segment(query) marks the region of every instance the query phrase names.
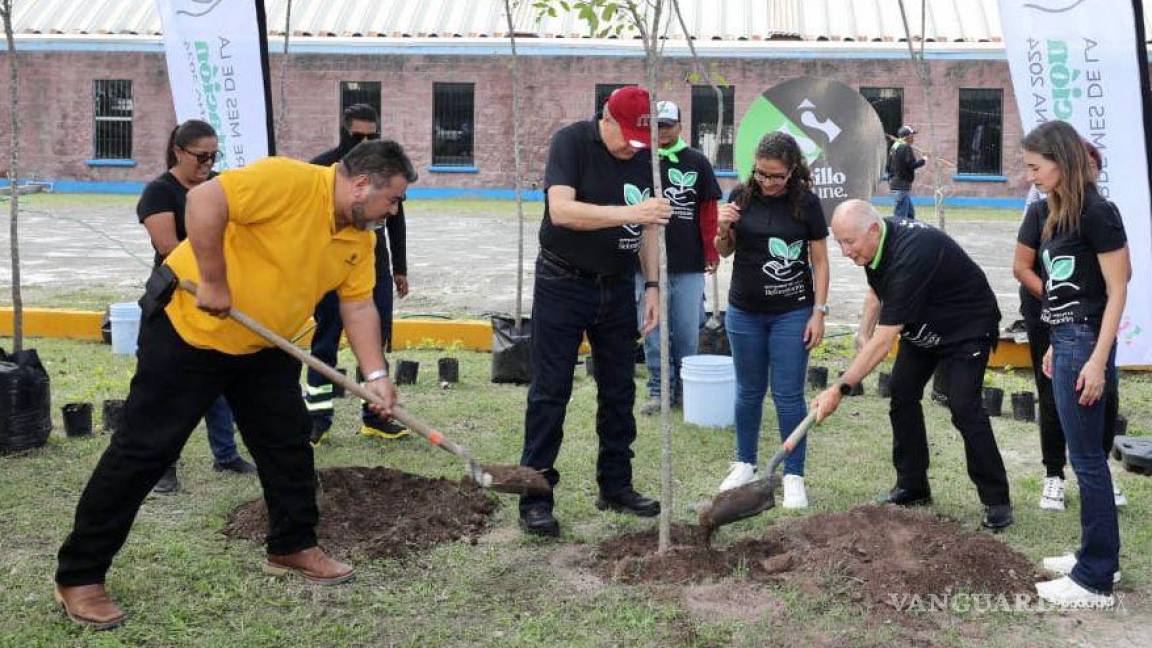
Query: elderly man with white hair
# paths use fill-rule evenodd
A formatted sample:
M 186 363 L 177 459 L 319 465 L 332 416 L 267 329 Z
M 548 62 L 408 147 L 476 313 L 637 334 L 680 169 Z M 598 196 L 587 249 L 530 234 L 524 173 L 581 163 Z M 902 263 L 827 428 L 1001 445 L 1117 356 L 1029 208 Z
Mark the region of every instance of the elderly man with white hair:
M 1004 529 L 1013 521 L 1005 468 L 981 397 L 983 376 L 996 339 L 1000 314 L 994 294 L 983 272 L 955 241 L 939 230 L 916 220 L 880 217 L 869 202 L 850 199 L 834 210 L 831 230 L 844 255 L 865 269 L 869 289 L 859 331 L 857 356 L 838 382 L 817 396 L 812 404 L 820 421 L 834 413 L 841 399 L 885 358 L 898 335 L 901 339 L 891 378 L 890 419 L 893 431 L 893 461 L 897 474 L 896 486 L 878 501 L 904 506 L 931 504 L 928 476 L 929 454 L 921 401 L 924 389 L 939 364 L 947 373 L 948 404 L 954 425 L 963 437 L 969 474 L 985 507 L 982 526 L 994 530 Z

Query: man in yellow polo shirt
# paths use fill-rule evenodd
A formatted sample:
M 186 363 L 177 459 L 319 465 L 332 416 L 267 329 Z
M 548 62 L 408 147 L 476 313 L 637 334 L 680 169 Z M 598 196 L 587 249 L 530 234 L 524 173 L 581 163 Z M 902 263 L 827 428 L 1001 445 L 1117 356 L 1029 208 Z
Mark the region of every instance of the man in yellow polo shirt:
M 269 158 L 223 174 L 190 191 L 187 206 L 187 239 L 173 251 L 151 279 L 143 300 L 137 368 L 126 404 L 123 427 L 113 435 L 78 503 L 74 527 L 58 554 L 56 597 L 74 622 L 97 628 L 114 627 L 125 617 L 104 590 L 105 574 L 126 538 L 143 499 L 174 460 L 208 407 L 223 393 L 231 406 L 245 443 L 257 465 L 269 513 L 266 571 L 273 574 L 296 573 L 313 582 L 335 584 L 352 578 L 353 568 L 329 558 L 317 545 L 315 529 L 318 519 L 309 419 L 299 388 L 300 365 L 296 360 L 226 316 L 233 304 L 284 337 L 300 331 L 322 295 L 336 289 L 348 339 L 366 378 L 366 387 L 383 399 L 378 413 L 387 416 L 396 397 L 382 352 L 378 315 L 371 297 L 375 279 L 373 225 L 395 213 L 416 173 L 400 145 L 386 140 L 359 144 L 334 166 L 322 167 L 283 158 Z M 173 289 L 175 279 L 190 279 L 200 284 L 197 296 Z

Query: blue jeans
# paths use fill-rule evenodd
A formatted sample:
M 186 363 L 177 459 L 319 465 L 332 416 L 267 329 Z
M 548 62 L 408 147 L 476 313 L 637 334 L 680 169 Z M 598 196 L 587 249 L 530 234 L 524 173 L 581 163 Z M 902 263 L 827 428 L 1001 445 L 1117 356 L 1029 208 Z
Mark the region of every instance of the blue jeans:
M 229 406 L 224 397 L 220 396 L 212 404 L 205 414 L 204 419 L 210 448 L 216 463 L 225 463 L 239 458 L 239 454 L 235 443 L 233 417 Z
M 528 391 L 524 444 L 520 464 L 540 470 L 554 487 L 561 477 L 554 466 L 563 440 L 566 409 L 570 399 L 579 348 L 586 332 L 591 347 L 597 385 L 596 432 L 599 438 L 596 478 L 601 493 L 611 495 L 632 487 L 632 444 L 637 433 L 633 409 L 635 395 L 634 354 L 637 331 L 634 289 L 631 275 L 599 279 L 581 277 L 541 256 L 537 258 L 533 295 L 531 348 L 532 380 Z M 521 512 L 539 506 L 553 507 L 553 495 L 525 495 L 520 500 Z
M 1077 555 L 1077 563 L 1070 575 L 1071 579 L 1084 588 L 1100 594 L 1110 594 L 1113 589 L 1113 573 L 1118 570 L 1120 542 L 1112 481 L 1102 443 L 1105 425 L 1106 402 L 1104 398 L 1088 408 L 1080 405 L 1075 387 L 1080 371 L 1093 352 L 1099 335 L 1094 325 L 1083 323 L 1069 323 L 1050 328 L 1052 350 L 1053 390 L 1071 464 L 1078 481 L 1081 497 L 1081 545 Z M 1106 370 L 1108 377 L 1115 373 L 1115 346 L 1113 346 Z
M 804 346 L 804 330 L 812 312 L 811 306 L 779 314 L 765 314 L 745 311 L 729 304 L 725 322 L 735 367 L 737 388 L 735 409 L 737 461 L 756 464 L 764 398 L 770 384 L 778 422 L 780 439 L 785 440 L 807 415 L 804 384 L 809 353 Z M 803 475 L 806 453 L 806 438 L 797 445 L 784 462 L 784 474 Z
M 680 366 L 682 358 L 697 354 L 700 329 L 704 320 L 704 273 L 670 273 L 668 277 L 669 288 L 668 301 L 670 372 L 669 381 L 673 402 L 680 393 Z M 649 396 L 658 398 L 660 394 L 661 371 L 660 360 L 660 329 L 658 326 L 644 338 L 645 359 L 648 371 L 647 389 Z M 638 273 L 636 280 L 637 320 L 642 323 L 644 304 L 644 276 Z
M 895 201 L 893 216 L 902 218 L 915 219 L 915 212 L 910 195 L 910 190 L 892 190 L 891 193 Z

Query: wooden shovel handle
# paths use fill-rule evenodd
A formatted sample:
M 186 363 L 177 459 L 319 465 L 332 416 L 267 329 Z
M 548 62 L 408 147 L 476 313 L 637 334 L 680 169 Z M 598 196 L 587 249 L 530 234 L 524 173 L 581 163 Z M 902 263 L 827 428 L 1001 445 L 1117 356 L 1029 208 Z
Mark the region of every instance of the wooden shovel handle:
M 378 396 L 347 376 L 341 373 L 237 309 L 233 307 L 229 309 L 228 315 L 243 326 L 323 375 L 334 383 L 362 399 L 380 405 Z M 469 452 L 463 447 L 447 438 L 443 434 L 414 417 L 401 406 L 395 404 L 392 409 L 392 417 L 424 438 L 431 443 L 469 462 L 470 467 L 477 465 Z M 194 295 L 197 293 L 197 284 L 190 280 L 184 279 L 179 283 L 182 289 Z

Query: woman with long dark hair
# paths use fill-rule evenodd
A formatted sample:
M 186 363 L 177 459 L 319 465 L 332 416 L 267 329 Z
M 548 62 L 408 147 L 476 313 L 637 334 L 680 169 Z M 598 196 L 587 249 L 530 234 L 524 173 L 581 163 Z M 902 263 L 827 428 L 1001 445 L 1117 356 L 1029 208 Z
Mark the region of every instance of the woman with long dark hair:
M 1077 553 L 1044 559 L 1044 568 L 1065 576 L 1036 584 L 1038 594 L 1045 600 L 1061 606 L 1112 606 L 1113 583 L 1119 576 L 1118 564 L 1120 540 L 1112 480 L 1103 448 L 1106 408 L 1105 390 L 1108 380 L 1114 380 L 1116 339 L 1131 269 L 1124 225 L 1116 207 L 1100 195 L 1095 184 L 1096 175 L 1081 137 L 1070 124 L 1053 120 L 1034 129 L 1022 141 L 1028 180 L 1048 196 L 1031 207 L 1017 240 L 1032 244 L 1042 261 L 1043 296 L 1041 318 L 1049 327 L 1051 344 L 1043 359 L 1043 371 L 1052 381 L 1053 393 L 1069 456 L 1080 489 L 1081 545 Z
M 137 205 L 137 217 L 147 230 L 155 252 L 154 264 L 158 266 L 177 245 L 186 238 L 185 217 L 186 196 L 190 189 L 214 177 L 213 167 L 219 155 L 217 134 L 210 124 L 199 120 L 188 120 L 172 130 L 165 149 L 167 170 L 146 186 Z M 235 443 L 233 417 L 226 401 L 221 396 L 205 414 L 205 423 L 216 471 L 252 474 L 256 472 L 255 467 L 240 456 Z M 154 491 L 163 493 L 174 492 L 180 488 L 175 464 L 173 464 L 158 483 Z
M 746 183 L 733 191 L 729 202 L 720 208 L 716 248 L 722 256 L 735 255 L 725 323 L 735 365 L 737 392 L 735 409 L 737 456 L 719 490 L 732 489 L 755 479 L 763 402 L 770 385 L 781 439 L 786 438 L 808 414 L 803 387 L 809 353 L 823 339 L 829 280 L 826 221 L 818 198 L 812 191 L 811 173 L 795 139 L 782 132 L 765 134 L 756 148 L 754 167 Z M 807 443 L 802 441 L 790 454 L 784 464 L 784 495 L 782 505 L 786 508 L 805 508 L 809 504 L 803 478 Z

